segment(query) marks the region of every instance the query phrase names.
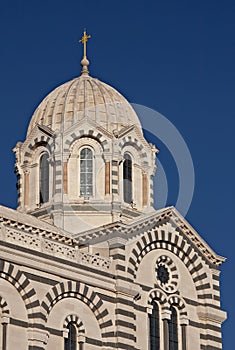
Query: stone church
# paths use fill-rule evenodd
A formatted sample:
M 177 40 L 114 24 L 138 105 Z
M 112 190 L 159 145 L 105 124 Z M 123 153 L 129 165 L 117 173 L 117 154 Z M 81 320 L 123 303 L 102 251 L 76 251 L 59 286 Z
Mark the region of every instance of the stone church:
M 80 76 L 56 88 L 39 104 L 30 121 L 25 141 L 17 143 L 14 149 L 16 157 L 15 171 L 17 175 L 18 210 L 0 207 L 0 350 L 94 350 L 98 349 L 163 350 L 211 350 L 222 349 L 221 326 L 227 315 L 220 307 L 219 267 L 225 259 L 217 255 L 180 214 L 173 206 L 154 211 L 153 181 L 157 149 L 145 139 L 138 116 L 125 98 L 112 87 L 89 75 L 86 43 L 89 37 L 85 32 L 81 40 L 84 46 L 84 56 L 81 62 L 82 71 Z

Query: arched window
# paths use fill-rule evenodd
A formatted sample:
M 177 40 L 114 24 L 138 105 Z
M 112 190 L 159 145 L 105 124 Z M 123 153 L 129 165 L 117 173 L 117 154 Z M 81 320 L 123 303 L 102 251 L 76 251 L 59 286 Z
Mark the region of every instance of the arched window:
M 159 309 L 158 305 L 154 300 L 153 302 L 153 307 L 152 314 L 149 315 L 149 321 L 150 339 L 150 350 L 159 350 L 160 348 L 160 342 L 159 317 Z
M 133 199 L 132 196 L 132 160 L 129 154 L 126 153 L 124 156 L 123 169 L 123 192 L 124 202 L 129 203 L 131 203 Z
M 80 152 L 80 196 L 88 197 L 93 196 L 93 151 L 89 148 L 85 147 L 87 148 L 83 148 Z
M 175 308 L 171 306 L 170 310 L 171 312 L 171 319 L 170 319 L 168 324 L 169 334 L 169 350 L 178 350 L 178 321 L 177 312 Z
M 68 331 L 68 338 L 65 338 L 65 343 L 64 350 L 77 350 L 77 333 L 76 326 L 71 322 L 69 322 L 67 327 Z
M 49 157 L 47 153 L 43 153 L 40 159 L 40 179 L 39 177 L 40 185 L 39 187 L 40 191 L 40 204 L 45 203 L 49 201 L 49 164 L 48 159 Z

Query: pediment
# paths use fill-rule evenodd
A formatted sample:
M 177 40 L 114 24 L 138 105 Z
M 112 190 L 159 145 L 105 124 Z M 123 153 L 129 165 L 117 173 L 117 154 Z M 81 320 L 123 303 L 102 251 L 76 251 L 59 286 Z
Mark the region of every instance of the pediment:
M 158 210 L 151 214 L 142 216 L 127 223 L 121 221 L 103 226 L 78 235 L 75 237 L 81 245 L 87 244 L 94 245 L 98 243 L 110 240 L 118 237 L 129 243 L 136 241 L 145 234 L 154 230 L 164 228 L 166 232 L 174 232 L 197 250 L 200 255 L 212 266 L 220 266 L 226 259 L 216 254 L 196 231 L 178 211 L 173 207 L 168 207 L 163 209 Z M 167 241 L 167 234 L 165 237 L 160 239 Z
M 85 117 L 83 120 L 79 121 L 64 131 L 64 136 L 69 135 L 75 131 L 86 129 L 88 129 L 95 130 L 100 132 L 105 136 L 111 139 L 112 137 L 113 139 L 113 134 L 108 131 L 93 120 L 92 121 L 89 117 Z
M 150 147 L 155 151 L 153 152 L 158 153 L 159 151 L 156 147 L 151 144 L 147 142 L 143 135 L 142 130 L 140 130 L 140 128 L 135 125 L 134 125 L 124 128 L 116 134 L 116 136 L 119 140 L 127 138 L 131 136 L 132 138 L 138 140 L 138 142 L 143 144 L 143 146 L 148 148 Z

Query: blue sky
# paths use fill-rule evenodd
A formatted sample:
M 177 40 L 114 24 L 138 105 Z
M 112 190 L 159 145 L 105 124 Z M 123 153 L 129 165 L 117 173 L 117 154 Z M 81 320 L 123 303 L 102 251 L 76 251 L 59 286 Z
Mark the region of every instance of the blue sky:
M 80 62 L 82 50 L 78 42 L 85 26 L 92 37 L 88 45 L 91 74 L 115 87 L 132 102 L 146 106 L 159 112 L 172 122 L 181 134 L 187 145 L 192 157 L 195 171 L 195 188 L 193 200 L 187 216 L 188 220 L 217 253 L 228 258 L 221 270 L 222 306 L 228 313 L 228 319 L 223 325 L 224 339 L 224 350 L 234 349 L 235 309 L 233 292 L 235 271 L 234 234 L 233 226 L 235 189 L 234 144 L 235 110 L 234 104 L 235 84 L 235 2 L 227 0 L 170 1 L 109 1 L 105 0 L 84 2 L 79 0 L 21 1 L 14 0 L 8 2 L 2 1 L 0 5 L 0 23 L 1 41 L 0 45 L 1 109 L 0 202 L 5 206 L 16 207 L 16 196 L 14 168 L 14 157 L 11 150 L 17 142 L 24 140 L 27 126 L 33 112 L 43 97 L 60 84 L 80 74 Z M 160 150 L 159 158 L 164 168 L 169 184 L 168 205 L 175 204 L 178 189 L 177 170 L 171 155 L 160 139 L 157 145 Z M 157 123 L 153 123 L 152 132 L 155 136 L 158 127 Z

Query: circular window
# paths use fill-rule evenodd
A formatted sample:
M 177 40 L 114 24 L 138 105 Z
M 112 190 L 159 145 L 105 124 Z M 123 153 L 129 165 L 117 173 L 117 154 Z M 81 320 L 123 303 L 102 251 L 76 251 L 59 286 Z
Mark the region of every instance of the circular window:
M 156 274 L 156 278 L 159 285 L 165 292 L 169 293 L 173 293 L 177 290 L 178 284 L 178 274 L 177 269 L 174 263 L 170 257 L 163 255 L 157 259 L 156 264 L 155 270 Z
M 159 265 L 157 268 L 156 273 L 157 271 L 157 278 L 162 282 L 160 283 L 164 284 L 168 283 L 169 279 L 169 273 L 167 267 L 163 265 Z

